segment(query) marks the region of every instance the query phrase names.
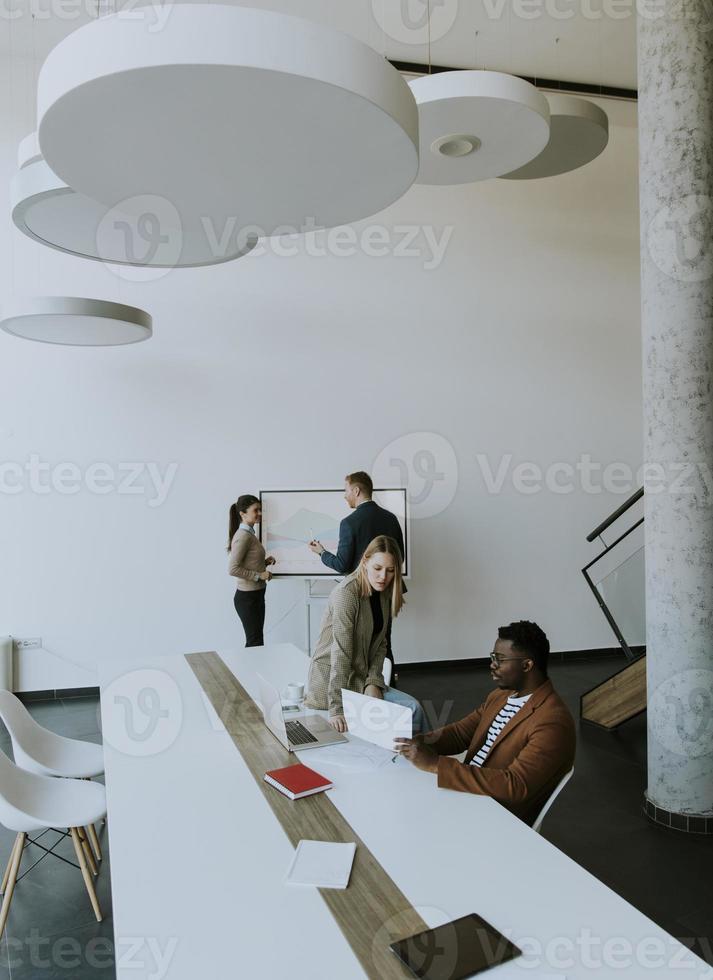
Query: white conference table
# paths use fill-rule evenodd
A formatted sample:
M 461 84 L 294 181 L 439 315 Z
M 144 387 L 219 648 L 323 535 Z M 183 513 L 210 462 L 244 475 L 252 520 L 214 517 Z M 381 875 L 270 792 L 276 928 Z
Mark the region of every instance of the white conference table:
M 173 656 L 137 663 L 111 661 L 100 669 L 117 980 L 277 980 L 289 975 L 304 980 L 352 980 L 366 975 L 317 890 L 285 885 L 284 878 L 294 850 L 232 740 L 216 716 L 184 656 Z M 436 788 L 435 776 L 415 769 L 404 760 L 366 773 L 349 771 L 321 760 L 314 766 L 336 783 L 329 794 L 334 804 L 430 927 L 476 911 L 521 947 L 525 956 L 487 972 L 495 980 L 573 980 L 593 976 L 654 980 L 663 977 L 713 980 L 713 970 L 658 926 L 492 800 Z M 288 681 L 305 681 L 308 660 L 295 646 L 285 644 L 219 654 L 250 695 L 257 700 L 256 670 L 282 690 Z M 313 751 L 300 754 L 308 766 Z

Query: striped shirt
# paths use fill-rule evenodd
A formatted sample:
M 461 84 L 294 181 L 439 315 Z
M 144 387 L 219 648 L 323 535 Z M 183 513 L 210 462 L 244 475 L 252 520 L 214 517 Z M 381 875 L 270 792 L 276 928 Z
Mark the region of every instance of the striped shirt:
M 529 699 L 532 695 L 526 695 L 520 697 L 510 696 L 493 721 L 487 734 L 485 742 L 472 759 L 470 764 L 479 767 L 483 765 L 496 739 L 505 727 Z

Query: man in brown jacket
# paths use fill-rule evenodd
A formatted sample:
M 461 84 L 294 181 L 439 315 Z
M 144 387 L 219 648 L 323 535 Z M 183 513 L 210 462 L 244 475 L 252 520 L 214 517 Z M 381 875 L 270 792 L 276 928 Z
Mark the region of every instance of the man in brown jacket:
M 411 740 L 397 738 L 395 748 L 419 768 L 437 774 L 439 787 L 492 797 L 527 823 L 532 824 L 559 781 L 573 767 L 575 751 L 575 725 L 571 714 L 547 677 L 549 642 L 543 631 L 534 623 L 522 621 L 500 628 L 491 659 L 491 674 L 498 687 L 479 708 L 463 719 L 439 730 Z M 464 763 L 450 757 L 466 750 Z

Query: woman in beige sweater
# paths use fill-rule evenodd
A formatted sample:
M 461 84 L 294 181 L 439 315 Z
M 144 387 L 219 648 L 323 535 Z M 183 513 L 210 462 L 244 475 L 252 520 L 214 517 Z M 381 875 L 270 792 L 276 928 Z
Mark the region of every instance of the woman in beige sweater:
M 425 731 L 425 717 L 422 707 L 416 699 L 402 691 L 386 686 L 383 675 L 383 663 L 387 648 L 386 637 L 390 614 L 395 618 L 403 606 L 402 582 L 401 578 L 402 558 L 397 542 L 389 536 L 379 535 L 368 545 L 356 570 L 345 578 L 332 592 L 322 621 L 320 635 L 310 663 L 305 704 L 309 707 L 329 710 L 329 723 L 339 732 L 347 731 L 340 690 L 345 689 L 409 707 L 413 712 L 413 734 Z
M 237 587 L 234 598 L 234 606 L 244 628 L 246 637 L 246 647 L 260 646 L 264 645 L 263 633 L 265 614 L 265 586 L 272 576 L 266 567 L 275 564 L 275 559 L 266 555 L 264 547 L 257 537 L 253 526 L 261 520 L 261 505 L 257 497 L 247 494 L 241 496 L 230 506 L 228 548 L 230 553 L 229 564 L 229 574 L 236 578 Z

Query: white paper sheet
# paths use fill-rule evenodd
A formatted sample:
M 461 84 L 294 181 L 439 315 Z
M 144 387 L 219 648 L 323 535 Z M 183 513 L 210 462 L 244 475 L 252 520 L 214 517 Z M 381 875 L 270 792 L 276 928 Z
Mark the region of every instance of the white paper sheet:
M 355 739 L 349 734 L 349 742 L 306 750 L 299 754 L 300 761 L 309 767 L 318 769 L 332 767 L 355 773 L 360 773 L 377 771 L 387 765 L 392 765 L 407 762 L 399 756 L 395 758 L 393 752 L 360 739 Z
M 287 877 L 287 883 L 327 888 L 345 889 L 348 884 L 356 848 L 356 843 L 336 843 L 302 839 L 298 844 Z
M 342 689 L 343 710 L 349 733 L 358 738 L 392 751 L 395 737 L 412 738 L 413 726 L 413 713 L 410 708 L 381 699 L 371 697 Z

